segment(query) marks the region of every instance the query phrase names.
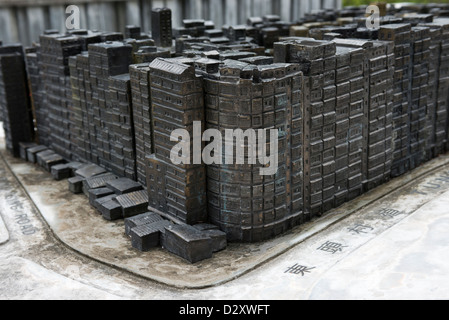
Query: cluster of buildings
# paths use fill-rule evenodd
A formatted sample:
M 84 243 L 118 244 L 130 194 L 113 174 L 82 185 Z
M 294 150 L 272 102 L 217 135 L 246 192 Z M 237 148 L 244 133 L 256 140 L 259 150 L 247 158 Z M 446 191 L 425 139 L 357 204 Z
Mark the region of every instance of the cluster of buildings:
M 23 49 L 20 45 L 0 46 L 0 107 L 6 133 L 7 148 L 15 155 L 40 164 L 58 179 L 69 178 L 70 191 L 89 195 L 89 201 L 107 220 L 124 219 L 133 246 L 143 252 L 159 245 L 192 262 L 208 258 L 226 247 L 226 241 L 251 242 L 268 240 L 347 202 L 447 151 L 449 144 L 449 20 L 446 6 L 409 8 L 401 12 L 383 12 L 378 29 L 368 29 L 362 8 L 330 10 L 308 15 L 299 23 L 284 22 L 274 15 L 249 18 L 246 25 L 216 27 L 211 21 L 185 19 L 183 28 L 172 30 L 170 9 L 154 9 L 152 13 L 152 35 L 142 33 L 139 27 L 129 26 L 123 33 L 107 33 L 79 30 L 64 34 L 47 30 L 32 48 Z M 214 162 L 173 162 L 173 150 L 180 141 L 187 144 L 192 158 L 206 151 Z M 277 169 L 262 175 L 274 163 L 252 161 L 270 153 Z M 269 135 L 253 135 L 254 130 L 276 131 L 276 149 Z M 210 138 L 211 130 L 221 133 L 222 141 Z M 173 139 L 173 132 L 187 132 L 181 140 Z M 240 138 L 250 143 L 232 144 Z

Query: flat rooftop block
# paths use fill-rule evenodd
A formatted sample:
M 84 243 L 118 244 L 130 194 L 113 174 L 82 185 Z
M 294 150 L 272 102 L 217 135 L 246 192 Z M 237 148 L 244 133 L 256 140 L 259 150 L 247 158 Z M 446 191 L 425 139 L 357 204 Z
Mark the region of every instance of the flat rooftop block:
M 46 171 L 50 172 L 52 167 L 55 165 L 62 164 L 66 162 L 64 158 L 61 156 L 53 152 L 49 152 L 45 151 L 36 155 L 38 163 L 38 164 L 46 170 Z
M 37 163 L 36 155 L 41 152 L 48 150 L 49 149 L 45 146 L 43 146 L 39 145 L 39 146 L 29 148 L 28 150 L 27 148 L 27 158 L 29 162 L 33 163 Z
M 69 191 L 75 194 L 79 194 L 83 192 L 82 188 L 83 186 L 83 179 L 80 177 L 71 177 L 73 178 L 69 178 L 68 181 Z
M 19 144 L 20 152 L 20 156 L 22 160 L 28 161 L 28 157 L 27 153 L 28 149 L 39 146 L 35 143 L 25 142 L 20 142 Z
M 107 196 L 101 197 L 95 200 L 93 205 L 98 211 L 100 207 L 103 203 L 104 203 L 111 200 L 115 200 L 116 199 L 116 195 L 114 194 L 112 194 Z
M 107 173 L 107 171 L 103 168 L 97 165 L 93 164 L 88 164 L 76 170 L 75 175 L 79 176 L 85 179 L 88 179 L 101 174 Z
M 71 176 L 72 178 L 72 170 L 68 164 L 60 164 L 52 166 L 51 171 L 51 172 L 53 179 L 58 181 L 70 178 Z
M 147 192 L 144 190 L 140 190 L 142 191 L 137 191 L 117 196 L 116 199 L 121 206 L 123 210 L 123 217 L 125 218 L 134 216 L 143 213 L 148 210 L 149 201 Z
M 165 232 L 165 228 L 170 226 L 171 224 L 168 220 L 163 220 L 152 223 L 142 225 L 132 228 L 130 232 L 131 238 L 132 247 L 142 252 L 145 252 L 150 250 L 161 245 L 161 235 Z
M 183 258 L 192 263 L 211 258 L 213 253 L 211 241 L 210 237 L 204 235 L 204 233 L 188 225 L 173 225 L 166 228 L 164 247 L 170 252 Z
M 104 219 L 111 221 L 118 220 L 123 218 L 122 213 L 122 209 L 119 203 L 115 200 L 110 200 L 102 203 L 98 208 Z
M 147 224 L 151 224 L 159 221 L 163 221 L 164 219 L 158 214 L 151 212 L 147 212 L 142 214 L 131 217 L 125 219 L 125 233 L 129 236 L 131 236 L 131 229 L 135 227 Z
M 118 179 L 119 178 L 115 175 L 111 173 L 106 173 L 86 179 L 83 183 L 83 187 L 87 190 L 93 189 L 102 188 L 106 187 L 108 182 L 112 180 Z
M 132 192 L 142 190 L 143 186 L 137 182 L 134 181 L 128 178 L 120 178 L 115 180 L 109 181 L 107 182 L 106 186 L 112 189 L 117 195 L 121 195 Z
M 114 193 L 111 189 L 107 188 L 96 188 L 98 189 L 93 189 L 89 190 L 89 202 L 93 207 L 94 205 L 96 200 L 100 198 L 103 198 L 110 195 L 113 195 Z

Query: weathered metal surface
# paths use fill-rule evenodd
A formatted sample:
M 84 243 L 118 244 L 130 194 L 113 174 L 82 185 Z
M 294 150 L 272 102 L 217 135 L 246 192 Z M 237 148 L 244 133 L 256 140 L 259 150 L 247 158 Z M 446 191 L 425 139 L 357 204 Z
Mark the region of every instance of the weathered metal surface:
M 152 38 L 154 39 L 156 46 L 161 47 L 167 47 L 172 48 L 172 11 L 168 8 L 156 8 L 152 10 L 151 20 L 152 26 L 151 31 L 152 29 Z
M 227 240 L 227 236 L 224 232 L 217 229 L 213 229 L 209 230 L 205 230 L 201 232 L 207 237 L 211 238 L 211 242 L 212 252 L 215 253 L 226 249 L 228 244 Z
M 154 248 L 159 247 L 164 240 L 161 241 L 161 237 L 165 237 L 165 228 L 173 224 L 166 220 L 164 220 L 154 222 L 142 224 L 134 227 L 130 230 L 131 241 L 132 247 L 142 252 L 147 252 Z
M 151 224 L 163 220 L 163 218 L 159 215 L 155 213 L 151 212 L 147 212 L 142 214 L 131 217 L 125 219 L 125 233 L 126 235 L 131 236 L 131 230 L 132 228 L 146 224 Z
M 45 151 L 41 153 L 38 153 L 36 157 L 37 159 L 38 164 L 46 170 L 46 171 L 51 172 L 51 168 L 56 165 L 66 163 L 66 160 L 61 156 L 51 151 L 50 153 L 45 153 Z
M 93 207 L 97 199 L 112 195 L 114 192 L 109 188 L 103 187 L 101 188 L 93 189 L 89 190 L 89 202 Z
M 393 106 L 393 135 L 395 139 L 393 142 L 395 150 L 393 156 L 393 161 L 391 173 L 393 177 L 404 173 L 408 171 L 410 167 L 410 119 L 407 115 L 411 112 L 410 99 L 411 92 L 409 88 L 403 88 L 402 83 L 410 80 L 410 74 L 412 49 L 411 24 L 382 25 L 379 31 L 379 40 L 395 41 L 395 55 L 396 57 L 394 79 L 394 95 L 402 95 L 402 99 L 395 99 Z
M 28 161 L 32 163 L 36 163 L 37 161 L 36 157 L 37 153 L 47 150 L 48 150 L 48 148 L 44 146 L 35 146 L 37 147 L 32 147 L 28 149 L 27 150 L 27 157 Z
M 297 152 L 298 142 L 291 149 L 290 136 L 301 134 L 300 128 L 292 125 L 302 117 L 298 109 L 301 103 L 300 94 L 300 74 L 296 65 L 290 64 L 257 65 L 257 59 L 242 59 L 248 62 L 256 62 L 254 65 L 242 62 L 227 60 L 220 66 L 219 77 L 213 73 L 205 74 L 206 102 L 206 127 L 220 130 L 240 128 L 244 131 L 251 128 L 264 129 L 274 128 L 279 130 L 279 146 L 278 150 L 279 168 L 275 175 L 264 177 L 260 175 L 260 164 L 249 164 L 248 146 L 245 146 L 244 164 L 237 164 L 236 152 L 233 151 L 233 165 L 209 165 L 207 169 L 208 179 L 209 219 L 227 233 L 229 240 L 246 241 L 257 241 L 271 237 L 298 223 L 302 207 L 294 204 L 294 199 L 301 203 L 302 193 L 296 188 L 302 177 L 301 165 L 292 170 L 293 164 L 301 162 L 301 152 Z M 286 111 L 295 108 L 294 115 Z M 295 198 L 290 192 L 295 188 Z M 238 117 L 232 115 L 237 112 Z
M 93 122 L 90 128 L 90 134 L 95 136 L 95 142 L 94 147 L 98 157 L 95 162 L 98 163 L 109 171 L 123 177 L 129 177 L 135 179 L 135 148 L 133 142 L 134 129 L 131 121 L 132 111 L 129 82 L 129 78 L 126 74 L 132 61 L 133 46 L 122 42 L 112 41 L 89 45 L 89 65 L 90 81 L 92 85 L 92 107 L 94 111 Z
M 59 180 L 70 179 L 68 178 L 72 177 L 72 169 L 66 164 L 57 164 L 59 165 L 52 166 L 51 171 L 52 176 L 54 180 L 61 181 Z
M 158 210 L 180 221 L 190 224 L 207 221 L 206 182 L 205 164 L 192 164 L 174 165 L 171 160 L 170 151 L 176 143 L 167 139 L 175 129 L 184 129 L 188 131 L 192 140 L 197 133 L 193 132 L 193 121 L 204 121 L 204 108 L 203 85 L 202 79 L 195 74 L 195 68 L 174 59 L 166 59 L 158 58 L 150 64 L 151 108 L 154 138 L 154 155 L 148 155 L 146 164 L 148 197 L 150 201 L 150 208 Z M 200 131 L 204 131 L 204 126 Z
M 99 166 L 94 164 L 87 164 L 75 171 L 75 175 L 80 177 L 83 179 L 87 179 L 103 174 L 107 173 L 107 171 Z
M 47 141 L 49 147 L 64 158 L 69 160 L 77 158 L 72 145 L 70 131 L 74 124 L 74 119 L 70 116 L 72 105 L 72 92 L 70 80 L 69 57 L 80 53 L 83 49 L 81 40 L 78 36 L 58 34 L 42 34 L 39 39 L 41 47 L 39 53 L 38 62 L 38 66 L 42 76 L 41 80 L 45 89 L 44 93 L 47 98 L 46 103 L 40 103 L 41 112 L 46 112 L 49 119 L 45 133 L 49 134 L 49 137 L 44 137 Z
M 119 178 L 115 175 L 111 173 L 105 173 L 100 175 L 89 178 L 83 181 L 83 187 L 86 191 L 90 191 L 92 189 L 102 188 L 107 186 L 107 184 L 109 181 L 118 179 Z
M 212 248 L 211 239 L 202 232 L 189 225 L 172 225 L 165 228 L 165 240 L 162 245 L 169 251 L 183 258 L 192 263 L 195 263 L 212 257 Z
M 153 153 L 152 148 L 152 130 L 151 105 L 151 93 L 149 81 L 149 63 L 130 65 L 130 73 L 131 89 L 133 108 L 133 116 L 136 152 L 136 163 L 137 181 L 138 181 L 146 186 L 146 155 Z
M 68 179 L 68 190 L 74 194 L 79 194 L 83 193 L 83 178 L 77 176 Z
M 106 181 L 105 186 L 106 186 L 113 190 L 117 195 L 121 195 L 141 190 L 143 189 L 142 185 L 128 178 L 120 178 L 116 179 L 113 179 Z
M 116 200 L 120 205 L 122 209 L 122 214 L 123 218 L 127 218 L 143 213 L 148 210 L 148 203 L 149 205 L 148 195 L 146 190 L 140 190 L 142 191 L 137 191 L 120 195 L 116 197 Z
M 54 179 L 59 181 L 73 177 L 75 175 L 75 171 L 82 167 L 83 164 L 78 162 L 69 162 L 71 163 L 67 163 L 55 165 L 51 167 L 51 173 Z
M 121 205 L 115 200 L 111 200 L 103 202 L 102 202 L 97 208 L 105 220 L 111 221 L 118 220 L 123 218 L 123 214 Z
M 31 105 L 27 89 L 27 80 L 23 48 L 19 45 L 3 46 L 0 40 L 0 118 L 3 122 L 3 127 L 5 134 L 6 148 L 18 158 L 21 154 L 19 142 L 34 142 L 34 131 L 31 110 Z
M 30 148 L 38 146 L 37 145 L 36 143 L 32 142 L 21 142 L 19 143 L 20 153 L 20 158 L 25 161 L 29 161 L 28 160 L 27 150 Z

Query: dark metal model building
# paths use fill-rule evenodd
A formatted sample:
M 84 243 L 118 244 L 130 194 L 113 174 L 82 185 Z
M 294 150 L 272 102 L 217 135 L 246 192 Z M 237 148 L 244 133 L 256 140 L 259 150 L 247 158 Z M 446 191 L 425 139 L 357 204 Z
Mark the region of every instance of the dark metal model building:
M 29 97 L 26 72 L 23 49 L 21 45 L 2 46 L 0 41 L 0 115 L 2 120 L 6 138 L 6 147 L 14 156 L 19 157 L 20 153 L 19 142 L 32 142 L 34 138 L 33 119 Z
M 251 164 L 250 157 L 255 154 L 255 146 L 245 146 L 243 164 L 238 164 L 237 149 L 241 145 L 234 145 L 232 152 L 233 156 L 231 164 L 210 164 L 207 169 L 209 213 L 209 219 L 227 233 L 230 240 L 245 241 L 256 241 L 271 238 L 298 224 L 303 220 L 301 203 L 302 197 L 302 165 L 301 98 L 302 77 L 298 65 L 282 63 L 261 66 L 232 60 L 224 60 L 219 68 L 218 61 L 212 61 L 213 68 L 205 75 L 206 122 L 208 128 L 218 129 L 225 138 L 225 142 L 234 143 L 234 137 L 229 139 L 224 130 L 240 128 L 244 134 L 249 129 L 275 129 L 279 134 L 277 155 L 278 161 L 277 173 L 268 175 L 261 175 L 260 170 L 263 165 L 259 163 Z M 270 151 L 270 140 L 265 141 L 257 137 L 257 147 L 264 143 Z M 197 65 L 201 66 L 209 61 L 197 60 Z
M 409 120 L 410 107 L 409 102 L 411 93 L 409 89 L 410 78 L 411 48 L 411 24 L 396 24 L 392 25 L 383 25 L 379 31 L 379 39 L 389 41 L 395 42 L 395 71 L 394 82 L 395 90 L 393 100 L 393 120 L 394 126 L 393 135 L 395 138 L 393 141 L 395 149 L 393 156 L 392 172 L 392 176 L 397 176 L 402 174 L 409 170 L 410 166 L 410 118 Z
M 152 14 L 152 36 L 142 33 L 139 27 L 127 26 L 124 33 L 103 33 L 80 30 L 65 34 L 47 30 L 40 38 L 40 42 L 24 52 L 21 46 L 0 46 L 0 114 L 5 127 L 7 147 L 14 155 L 41 166 L 57 180 L 68 179 L 70 192 L 84 194 L 106 220 L 125 219 L 126 234 L 134 248 L 146 252 L 159 245 L 193 263 L 208 258 L 226 247 L 228 241 L 252 242 L 270 239 L 345 203 L 449 150 L 449 21 L 445 5 L 404 7 L 404 12 L 382 7 L 383 16 L 378 29 L 367 29 L 364 8 L 355 7 L 308 14 L 300 22 L 284 22 L 276 15 L 249 18 L 246 25 L 216 27 L 213 22 L 199 19 L 183 20 L 183 28 L 171 29 L 171 9 L 153 9 Z M 271 151 L 270 129 L 277 134 L 276 171 L 268 174 L 260 173 L 270 165 L 259 161 L 257 149 Z M 201 155 L 216 142 L 204 137 L 212 128 L 221 134 L 223 155 L 206 164 Z M 190 155 L 178 164 L 172 161 L 172 149 L 181 142 L 189 142 Z M 239 135 L 255 144 L 234 144 Z M 265 130 L 265 136 L 258 136 L 257 130 Z
M 85 52 L 76 56 L 71 56 L 69 62 L 72 92 L 72 113 L 74 125 L 73 129 L 74 133 L 72 141 L 74 151 L 79 157 L 85 161 L 89 161 L 96 162 L 96 151 L 93 146 L 96 142 L 93 134 L 94 124 L 94 117 L 92 105 L 92 88 L 90 83 L 89 64 L 89 55 Z
M 116 84 L 109 78 L 129 72 L 129 66 L 132 62 L 132 46 L 119 42 L 111 42 L 101 43 L 89 45 L 89 67 L 92 89 L 92 107 L 94 111 L 94 118 L 96 143 L 95 147 L 98 155 L 98 164 L 119 175 L 124 176 L 125 166 L 128 170 L 135 166 L 128 163 L 126 167 L 123 158 L 123 153 L 128 151 L 119 148 L 115 148 L 115 134 L 124 136 L 125 139 L 133 141 L 133 128 L 130 119 L 132 111 L 126 93 L 121 98 L 126 106 L 122 112 L 127 114 L 127 119 L 120 116 L 118 112 L 119 106 L 112 106 L 119 98 L 117 93 L 115 96 L 115 101 L 110 100 L 109 83 Z M 129 152 L 133 153 L 133 145 L 126 145 Z
M 153 154 L 153 144 L 152 131 L 151 114 L 150 110 L 151 106 L 151 96 L 149 80 L 149 71 L 150 73 L 149 63 L 130 65 L 130 75 L 133 110 L 133 120 L 135 133 L 136 165 L 137 181 L 143 184 L 146 184 L 146 155 Z
M 156 47 L 167 47 L 172 48 L 172 14 L 170 9 L 166 8 L 157 8 L 152 10 L 151 20 L 152 22 L 152 38 L 154 39 Z
M 150 65 L 150 80 L 152 104 L 151 108 L 153 128 L 154 154 L 149 156 L 147 160 L 147 185 L 150 201 L 150 208 L 154 209 L 163 214 L 187 224 L 193 224 L 207 221 L 206 182 L 206 167 L 202 164 L 194 164 L 174 165 L 171 160 L 171 150 L 176 144 L 169 139 L 173 131 L 179 129 L 185 129 L 190 135 L 190 146 L 193 146 L 193 121 L 204 122 L 203 80 L 196 75 L 194 67 L 174 60 L 157 58 Z
M 431 123 L 434 130 L 431 131 L 431 141 L 430 145 L 432 152 L 430 156 L 435 157 L 447 150 L 448 142 L 448 105 L 449 75 L 449 48 L 448 44 L 449 38 L 449 23 L 448 19 L 434 19 L 434 21 L 429 23 L 422 23 L 421 25 L 429 28 L 431 38 L 429 64 L 429 81 L 428 85 L 429 89 L 428 100 L 428 107 L 431 111 L 434 107 L 434 112 L 431 112 L 430 117 Z
M 65 158 L 71 159 L 74 154 L 71 145 L 71 125 L 70 112 L 72 100 L 72 95 L 68 60 L 70 56 L 79 54 L 82 50 L 82 43 L 79 37 L 71 35 L 50 34 L 52 35 L 42 35 L 40 38 L 40 45 L 39 68 L 42 74 L 42 78 L 46 100 L 41 106 L 47 110 L 48 124 L 49 125 L 47 129 L 50 134 L 50 142 L 49 146 L 56 152 Z
M 268 175 L 261 175 L 260 170 L 263 165 L 258 162 L 251 164 L 250 157 L 255 155 L 255 146 L 245 146 L 243 164 L 238 164 L 237 151 L 238 145 L 233 146 L 233 156 L 231 164 L 209 165 L 207 170 L 209 213 L 210 220 L 228 234 L 229 239 L 240 241 L 257 241 L 270 238 L 281 233 L 302 221 L 302 172 L 301 153 L 302 143 L 301 116 L 301 75 L 298 65 L 282 63 L 267 65 L 258 65 L 230 60 L 224 60 L 220 67 L 209 71 L 205 78 L 206 120 L 208 128 L 218 129 L 225 138 L 225 142 L 234 143 L 234 137 L 226 137 L 225 130 L 239 128 L 245 133 L 247 129 L 275 129 L 279 134 L 277 155 L 278 161 L 277 173 Z M 258 135 L 257 146 L 265 144 L 270 151 L 270 140 L 264 141 Z M 198 60 L 197 64 L 202 65 L 203 61 Z

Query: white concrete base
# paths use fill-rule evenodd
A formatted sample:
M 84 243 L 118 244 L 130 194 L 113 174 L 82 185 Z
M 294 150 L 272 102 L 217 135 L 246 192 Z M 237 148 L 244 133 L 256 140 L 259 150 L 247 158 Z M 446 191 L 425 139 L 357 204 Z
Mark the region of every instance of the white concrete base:
M 6 243 L 9 239 L 9 234 L 8 230 L 7 230 L 2 218 L 1 219 L 1 215 L 0 218 L 0 245 Z

